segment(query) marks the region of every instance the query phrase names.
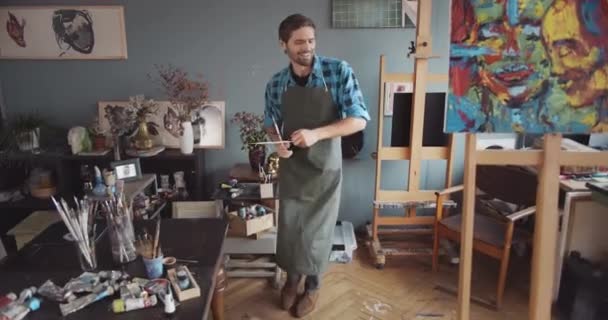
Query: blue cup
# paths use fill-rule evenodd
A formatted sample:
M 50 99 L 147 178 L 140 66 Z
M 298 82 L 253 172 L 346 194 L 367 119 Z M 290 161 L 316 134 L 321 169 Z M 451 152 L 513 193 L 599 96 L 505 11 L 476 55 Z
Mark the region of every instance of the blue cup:
M 164 257 L 163 256 L 159 256 L 159 257 L 152 259 L 148 259 L 144 257 L 142 257 L 148 278 L 151 279 L 156 279 L 161 277 L 163 273 L 163 261 Z

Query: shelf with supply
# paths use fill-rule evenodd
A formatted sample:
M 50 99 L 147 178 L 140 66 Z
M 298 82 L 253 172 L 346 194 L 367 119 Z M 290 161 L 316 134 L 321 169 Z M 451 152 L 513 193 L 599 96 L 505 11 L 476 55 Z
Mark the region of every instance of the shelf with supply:
M 16 152 L 18 151 L 0 152 L 0 191 L 11 190 L 21 190 L 23 186 L 27 184 L 29 174 L 32 168 L 41 167 L 51 172 L 51 177 L 56 189 L 56 195 L 63 197 L 83 196 L 83 183 L 81 173 L 81 166 L 87 165 L 92 171 L 94 166 L 99 166 L 100 169 L 109 168 L 114 159 L 111 152 L 105 155 L 96 156 L 72 155 L 67 148 L 42 150 L 38 153 Z M 188 155 L 181 154 L 179 150 L 168 149 L 155 156 L 140 158 L 141 171 L 144 177 L 153 178 L 156 186 L 157 175 L 165 174 L 170 175 L 177 171 L 183 171 L 190 200 L 198 201 L 209 198 L 203 186 L 206 175 L 204 167 L 204 150 L 199 149 Z M 0 235 L 4 235 L 8 231 L 34 211 L 41 210 L 50 210 L 54 208 L 51 199 L 39 199 L 26 194 L 25 198 L 12 201 L 0 202 L 0 212 L 2 216 L 0 223 Z M 167 217 L 170 213 L 164 211 L 171 206 L 163 206 L 156 211 Z M 147 188 L 152 184 L 146 183 Z

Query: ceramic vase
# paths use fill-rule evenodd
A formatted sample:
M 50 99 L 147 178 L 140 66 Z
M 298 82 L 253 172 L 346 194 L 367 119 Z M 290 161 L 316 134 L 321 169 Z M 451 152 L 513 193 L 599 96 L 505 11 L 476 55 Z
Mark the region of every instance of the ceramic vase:
M 183 133 L 180 137 L 180 149 L 182 154 L 193 154 L 194 142 L 192 123 L 189 121 L 185 121 L 181 123 L 183 129 Z

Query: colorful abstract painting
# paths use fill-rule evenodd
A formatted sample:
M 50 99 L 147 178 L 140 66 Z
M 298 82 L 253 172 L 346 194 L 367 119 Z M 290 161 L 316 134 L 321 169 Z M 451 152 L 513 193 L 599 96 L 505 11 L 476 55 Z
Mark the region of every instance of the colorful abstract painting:
M 447 132 L 516 132 L 539 133 L 553 132 L 574 133 L 608 132 L 608 0 L 452 0 L 451 19 L 449 90 L 445 128 Z

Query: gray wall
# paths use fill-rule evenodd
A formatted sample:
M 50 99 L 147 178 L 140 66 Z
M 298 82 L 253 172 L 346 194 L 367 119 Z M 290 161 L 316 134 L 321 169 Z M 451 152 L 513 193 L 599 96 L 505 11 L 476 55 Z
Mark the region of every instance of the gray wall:
M 228 119 L 239 110 L 263 113 L 263 96 L 265 85 L 270 76 L 288 63 L 286 58 L 278 46 L 277 27 L 282 18 L 294 12 L 300 12 L 313 18 L 317 24 L 317 53 L 346 59 L 353 67 L 360 81 L 372 118 L 366 130 L 365 148 L 357 160 L 345 160 L 344 184 L 341 218 L 359 224 L 371 219 L 371 207 L 376 164 L 369 156 L 376 146 L 379 56 L 386 53 L 388 60 L 388 69 L 392 72 L 413 72 L 414 59 L 406 59 L 407 45 L 416 38 L 414 29 L 330 29 L 330 0 L 254 0 L 186 0 L 176 1 L 154 0 L 108 1 L 125 6 L 128 52 L 128 60 L 121 61 L 0 61 L 0 75 L 9 114 L 36 109 L 55 123 L 65 126 L 85 125 L 92 121 L 98 100 L 120 100 L 139 93 L 162 99 L 161 94 L 145 75 L 154 71 L 153 63 L 172 63 L 193 72 L 202 72 L 211 85 L 211 99 L 226 100 Z M 213 174 L 207 184 L 211 186 L 224 177 L 233 163 L 247 161 L 246 154 L 241 150 L 236 128 L 230 128 L 227 120 L 226 149 L 207 152 L 207 171 Z M 448 23 L 449 1 L 434 1 L 432 26 L 434 53 L 443 57 L 431 62 L 430 72 L 447 73 Z M 397 188 L 405 186 L 406 168 L 388 164 L 383 167 L 387 182 L 384 187 Z M 424 165 L 422 183 L 430 188 L 439 188 L 443 182 L 442 164 Z M 48 4 L 109 4 L 105 1 L 47 1 L 14 0 L 0 1 L 1 5 Z M 460 177 L 462 162 L 456 163 L 456 180 Z M 444 86 L 430 90 L 445 90 Z

